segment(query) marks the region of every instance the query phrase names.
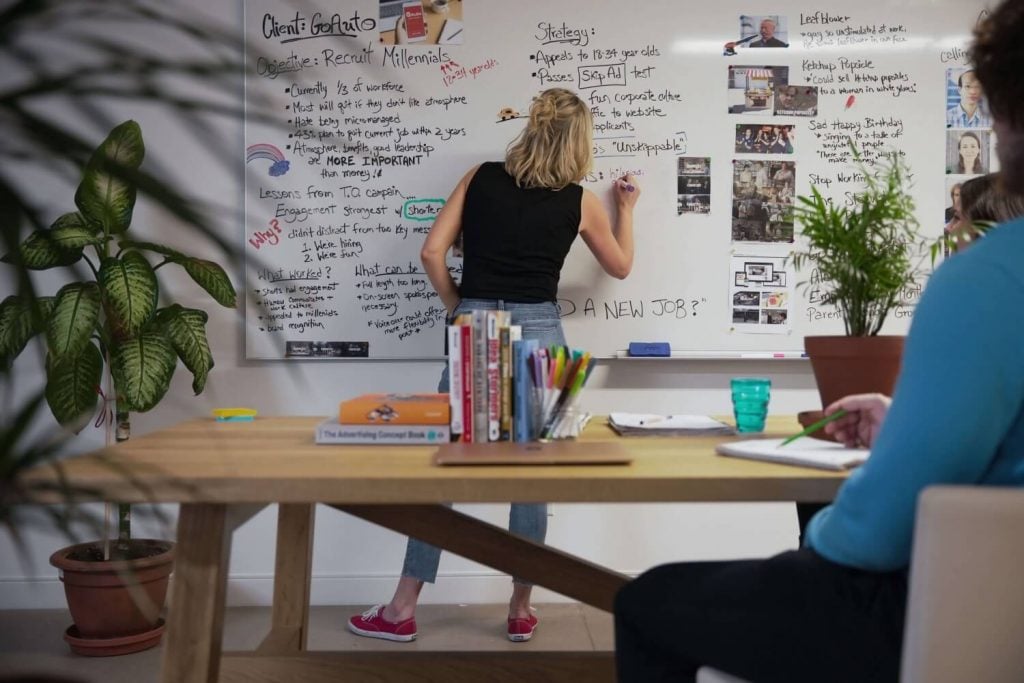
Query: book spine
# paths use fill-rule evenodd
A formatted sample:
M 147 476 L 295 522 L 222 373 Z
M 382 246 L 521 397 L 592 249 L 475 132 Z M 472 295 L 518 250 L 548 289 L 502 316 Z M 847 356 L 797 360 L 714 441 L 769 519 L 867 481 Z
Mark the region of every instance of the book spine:
M 461 434 L 463 430 L 463 407 L 462 374 L 461 327 L 457 325 L 452 325 L 447 328 L 448 336 L 449 399 L 451 411 L 451 430 L 453 434 Z
M 501 391 L 500 365 L 500 324 L 499 311 L 488 311 L 487 318 L 487 406 L 488 428 L 488 441 L 500 441 L 501 407 L 500 403 Z
M 500 342 L 499 359 L 500 389 L 500 440 L 510 440 L 512 428 L 512 404 L 511 400 L 512 390 L 512 370 L 510 329 L 507 325 L 499 329 Z
M 461 341 L 460 345 L 462 372 L 462 390 L 461 394 L 463 422 L 462 442 L 473 442 L 474 430 L 473 397 L 474 387 L 473 360 L 473 336 L 471 323 L 467 323 L 460 326 L 460 335 Z
M 473 420 L 473 441 L 482 443 L 487 442 L 489 429 L 488 420 L 487 343 L 487 310 L 474 310 L 473 315 Z
M 451 432 L 447 425 L 432 425 L 389 427 L 370 427 L 339 425 L 318 428 L 315 441 L 319 444 L 442 444 L 450 442 Z

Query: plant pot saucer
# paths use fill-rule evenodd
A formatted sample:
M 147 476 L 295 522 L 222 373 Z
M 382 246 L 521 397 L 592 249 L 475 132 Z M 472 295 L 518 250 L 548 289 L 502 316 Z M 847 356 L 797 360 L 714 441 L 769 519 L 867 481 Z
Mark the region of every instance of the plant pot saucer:
M 154 629 L 131 635 L 109 638 L 84 638 L 79 635 L 77 627 L 73 624 L 65 631 L 64 638 L 74 653 L 86 656 L 114 656 L 128 654 L 151 648 L 159 643 L 164 631 L 165 623 L 163 619 L 159 619 Z
M 824 417 L 824 410 L 809 410 L 800 412 L 797 415 L 798 421 L 802 427 L 807 428 Z M 822 440 L 835 442 L 835 439 L 824 431 L 823 428 L 807 436 Z

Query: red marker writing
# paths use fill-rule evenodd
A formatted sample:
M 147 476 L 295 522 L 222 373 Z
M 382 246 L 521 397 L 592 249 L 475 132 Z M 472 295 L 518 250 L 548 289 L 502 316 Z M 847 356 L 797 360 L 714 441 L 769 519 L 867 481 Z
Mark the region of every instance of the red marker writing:
M 851 94 L 848 98 L 845 104 L 845 109 L 848 109 L 847 110 L 851 108 L 855 102 L 855 95 Z

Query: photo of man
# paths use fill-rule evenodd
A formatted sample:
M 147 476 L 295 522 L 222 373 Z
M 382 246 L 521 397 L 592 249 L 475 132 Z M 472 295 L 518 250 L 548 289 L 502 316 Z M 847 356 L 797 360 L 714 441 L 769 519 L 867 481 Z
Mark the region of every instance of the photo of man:
M 778 115 L 799 116 L 806 116 L 811 117 L 817 115 L 818 97 L 818 86 L 789 85 L 777 89 L 775 93 L 774 108 L 774 114 Z
M 786 37 L 785 19 L 774 16 L 756 17 L 741 16 L 741 34 L 747 25 L 744 20 L 752 19 L 757 20 L 759 38 L 748 44 L 750 48 L 784 48 L 789 47 L 788 43 L 781 40 L 779 36 Z
M 973 69 L 949 68 L 947 72 L 946 79 L 947 89 L 946 118 L 947 128 L 991 128 L 992 122 L 980 83 L 977 78 Z

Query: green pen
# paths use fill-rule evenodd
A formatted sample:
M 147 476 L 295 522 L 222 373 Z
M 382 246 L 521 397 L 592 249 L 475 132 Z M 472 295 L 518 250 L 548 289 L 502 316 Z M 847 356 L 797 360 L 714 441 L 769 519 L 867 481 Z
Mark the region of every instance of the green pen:
M 843 408 L 834 413 L 815 422 L 800 432 L 789 437 L 782 442 L 779 447 L 785 446 L 797 439 L 817 431 L 829 423 L 846 415 L 847 411 Z

